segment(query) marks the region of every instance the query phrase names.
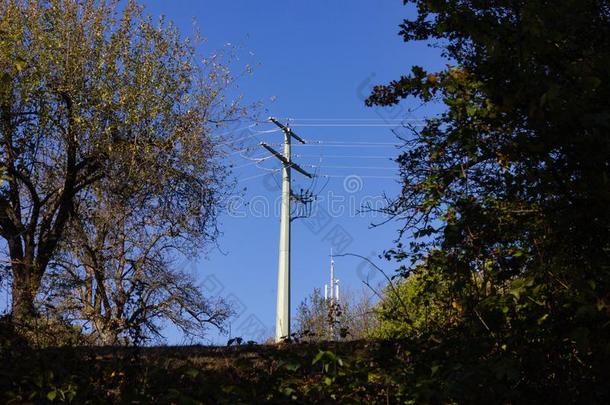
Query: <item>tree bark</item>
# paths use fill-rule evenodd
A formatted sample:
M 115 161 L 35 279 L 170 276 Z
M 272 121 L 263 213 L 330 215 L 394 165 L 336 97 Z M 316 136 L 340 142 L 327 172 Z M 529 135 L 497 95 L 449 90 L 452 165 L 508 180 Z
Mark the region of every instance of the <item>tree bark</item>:
M 12 316 L 14 321 L 18 323 L 23 323 L 32 319 L 36 316 L 36 312 L 34 304 L 34 300 L 37 289 L 34 285 L 30 272 L 25 269 L 25 266 L 19 264 L 20 269 L 13 269 L 12 294 Z

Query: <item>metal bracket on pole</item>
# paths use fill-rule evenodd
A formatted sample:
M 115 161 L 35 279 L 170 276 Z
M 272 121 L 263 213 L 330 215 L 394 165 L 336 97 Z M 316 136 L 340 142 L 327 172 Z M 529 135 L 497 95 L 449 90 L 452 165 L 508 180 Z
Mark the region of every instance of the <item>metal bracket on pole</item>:
M 289 166 L 289 168 L 293 168 L 294 169 L 305 176 L 309 178 L 310 178 L 314 177 L 309 173 L 307 172 L 298 165 L 296 163 L 292 162 L 287 159 L 283 155 L 276 151 L 271 147 L 263 142 L 259 144 L 266 149 L 282 162 L 285 165 Z
M 301 143 L 303 144 L 307 143 L 303 139 L 296 134 L 288 127 L 280 123 L 276 118 L 272 117 L 268 119 L 284 131 Z

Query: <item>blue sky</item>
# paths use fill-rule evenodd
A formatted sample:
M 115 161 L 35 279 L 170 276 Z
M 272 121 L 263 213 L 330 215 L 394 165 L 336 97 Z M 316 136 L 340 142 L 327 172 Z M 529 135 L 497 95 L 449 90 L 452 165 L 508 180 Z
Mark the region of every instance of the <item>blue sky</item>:
M 261 116 L 291 117 L 294 131 L 317 145 L 293 148 L 294 159 L 308 170 L 320 174 L 313 188 L 319 197 L 310 219 L 294 220 L 292 228 L 292 311 L 315 287 L 322 288 L 327 281 L 330 249 L 372 257 L 393 245 L 399 224 L 394 221 L 372 230 L 370 224 L 384 219 L 378 215 L 356 215 L 364 201 L 378 203 L 383 192 L 393 197 L 398 191 L 396 164 L 389 160 L 398 154 L 396 138 L 387 124 L 394 124 L 396 118 L 422 118 L 434 112 L 426 107 L 408 113 L 417 104 L 408 101 L 392 109 L 366 108 L 363 101 L 372 85 L 398 78 L 414 63 L 433 70 L 444 66 L 437 50 L 422 43 L 405 44 L 397 34 L 402 19 L 414 13 L 399 0 L 274 1 L 171 1 L 144 1 L 148 13 L 167 16 L 186 34 L 192 32 L 193 17 L 207 41 L 200 51 L 205 54 L 230 44 L 238 47 L 234 68 L 239 71 L 244 64 L 254 65 L 254 73 L 241 79 L 239 91 L 247 102 L 262 101 Z M 278 162 L 270 159 L 256 165 L 234 153 L 230 158 L 243 193 L 232 200 L 233 212 L 222 216 L 222 234 L 218 247 L 197 260 L 185 263 L 189 270 L 195 272 L 204 290 L 235 302 L 239 315 L 231 321 L 231 335 L 253 340 L 274 334 L 279 228 L 279 216 L 277 210 L 279 174 L 265 171 L 279 168 Z M 343 288 L 358 291 L 363 288 L 362 278 L 368 277 L 375 284 L 383 279 L 360 260 L 352 257 L 338 257 L 335 268 Z M 242 154 L 252 157 L 265 156 L 264 151 L 256 146 L 259 140 L 278 145 L 282 140 L 281 132 L 263 132 L 274 129 L 274 125 L 262 124 L 254 128 L 234 132 L 233 137 L 249 136 Z M 311 187 L 311 183 L 295 172 L 293 179 L 294 189 Z M 180 335 L 168 328 L 168 343 L 181 343 Z M 224 344 L 228 337 L 212 333 L 208 342 Z M 378 261 L 389 272 L 394 271 L 391 263 Z

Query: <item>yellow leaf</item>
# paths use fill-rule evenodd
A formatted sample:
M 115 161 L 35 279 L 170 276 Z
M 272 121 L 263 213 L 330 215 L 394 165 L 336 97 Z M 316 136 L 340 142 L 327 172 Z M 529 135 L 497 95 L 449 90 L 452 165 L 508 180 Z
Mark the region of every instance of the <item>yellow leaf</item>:
M 18 72 L 20 72 L 26 67 L 27 61 L 22 58 L 19 57 L 15 59 L 14 65 Z

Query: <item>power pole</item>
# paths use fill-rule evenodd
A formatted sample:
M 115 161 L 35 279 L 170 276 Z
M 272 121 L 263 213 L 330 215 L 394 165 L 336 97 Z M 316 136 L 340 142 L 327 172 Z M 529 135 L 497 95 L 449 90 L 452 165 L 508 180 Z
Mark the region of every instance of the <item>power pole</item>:
M 293 138 L 305 145 L 305 141 L 293 132 L 289 127 L 282 124 L 273 117 L 268 119 L 283 130 L 284 136 L 284 152 L 282 155 L 265 143 L 260 144 L 281 161 L 283 166 L 282 171 L 283 175 L 282 184 L 282 198 L 280 218 L 280 231 L 277 298 L 275 341 L 280 342 L 285 339 L 290 338 L 290 277 L 291 221 L 291 199 L 292 195 L 291 186 L 291 169 L 294 169 L 305 176 L 310 178 L 313 176 L 291 161 L 291 139 Z
M 339 280 L 335 278 L 334 265 L 335 264 L 332 249 L 331 247 L 330 258 L 330 285 L 325 285 L 325 298 L 328 302 L 329 312 L 329 326 L 331 339 L 334 340 L 336 339 L 335 325 L 337 321 L 337 313 L 339 302 Z

